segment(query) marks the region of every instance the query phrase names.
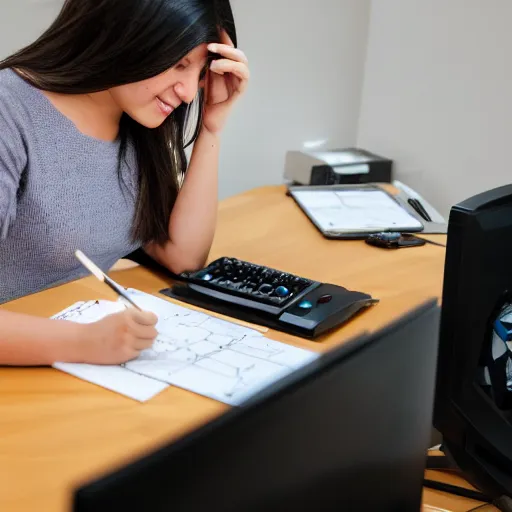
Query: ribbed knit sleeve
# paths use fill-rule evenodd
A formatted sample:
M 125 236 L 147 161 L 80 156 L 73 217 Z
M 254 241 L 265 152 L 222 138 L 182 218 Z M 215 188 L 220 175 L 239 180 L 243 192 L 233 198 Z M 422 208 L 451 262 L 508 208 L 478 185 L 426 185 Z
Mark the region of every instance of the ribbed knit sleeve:
M 9 228 L 16 216 L 17 196 L 20 185 L 20 180 L 27 163 L 27 152 L 19 126 L 16 117 L 16 111 L 12 109 L 12 105 L 10 96 L 4 92 L 0 97 L 0 241 L 6 238 Z

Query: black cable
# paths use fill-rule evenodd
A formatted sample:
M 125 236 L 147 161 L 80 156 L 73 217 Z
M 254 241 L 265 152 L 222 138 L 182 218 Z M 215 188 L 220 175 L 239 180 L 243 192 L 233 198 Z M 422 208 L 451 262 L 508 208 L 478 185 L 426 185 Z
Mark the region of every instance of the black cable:
M 487 504 L 478 505 L 477 507 L 473 508 L 466 512 L 477 512 L 477 511 L 487 507 L 490 505 L 486 503 Z
M 480 492 L 449 484 L 431 480 L 427 479 L 424 479 L 423 483 L 425 487 L 455 495 L 471 499 L 478 501 L 482 501 L 488 503 L 492 503 L 493 500 L 484 494 Z
M 438 242 L 425 238 L 415 235 L 415 237 L 424 241 L 429 244 L 430 244 L 442 247 L 446 247 L 446 244 L 441 244 L 443 243 Z

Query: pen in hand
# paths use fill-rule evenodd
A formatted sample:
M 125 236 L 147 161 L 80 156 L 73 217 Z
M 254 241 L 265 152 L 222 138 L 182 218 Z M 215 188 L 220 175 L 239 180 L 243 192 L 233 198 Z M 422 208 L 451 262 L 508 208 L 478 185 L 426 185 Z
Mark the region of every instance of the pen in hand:
M 130 297 L 126 292 L 126 290 L 108 276 L 81 251 L 75 251 L 75 255 L 82 265 L 94 275 L 97 279 L 103 282 L 113 290 L 127 306 L 136 308 L 137 310 L 142 311 L 142 310 Z
M 85 268 L 114 291 L 127 308 L 123 311 L 105 316 L 94 322 L 82 324 L 78 341 L 78 348 L 71 362 L 114 365 L 123 363 L 137 358 L 142 351 L 151 348 L 158 334 L 156 327 L 159 318 L 154 313 L 143 311 L 133 300 L 124 288 L 110 278 L 82 252 L 77 250 L 75 255 Z

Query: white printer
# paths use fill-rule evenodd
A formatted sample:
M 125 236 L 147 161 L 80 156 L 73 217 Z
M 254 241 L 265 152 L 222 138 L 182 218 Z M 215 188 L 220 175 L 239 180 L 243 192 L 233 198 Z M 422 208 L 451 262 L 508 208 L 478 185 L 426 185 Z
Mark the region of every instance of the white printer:
M 311 185 L 356 184 L 367 183 L 390 183 L 392 179 L 392 160 L 374 154 L 368 151 L 357 148 L 346 148 L 346 149 L 311 151 L 307 150 L 299 151 L 288 151 L 286 155 L 284 178 L 294 184 Z

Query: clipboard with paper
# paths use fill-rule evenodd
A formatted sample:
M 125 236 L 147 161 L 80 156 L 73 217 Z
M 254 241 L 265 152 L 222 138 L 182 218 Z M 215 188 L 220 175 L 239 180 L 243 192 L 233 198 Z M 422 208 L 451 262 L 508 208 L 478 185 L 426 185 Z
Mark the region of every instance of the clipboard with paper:
M 388 231 L 395 231 L 405 233 L 421 232 L 424 228 L 423 223 L 407 209 L 391 194 L 377 185 L 333 185 L 329 186 L 292 186 L 288 188 L 288 193 L 322 234 L 328 238 L 351 239 L 365 238 L 372 233 Z

